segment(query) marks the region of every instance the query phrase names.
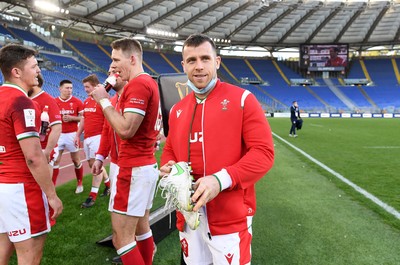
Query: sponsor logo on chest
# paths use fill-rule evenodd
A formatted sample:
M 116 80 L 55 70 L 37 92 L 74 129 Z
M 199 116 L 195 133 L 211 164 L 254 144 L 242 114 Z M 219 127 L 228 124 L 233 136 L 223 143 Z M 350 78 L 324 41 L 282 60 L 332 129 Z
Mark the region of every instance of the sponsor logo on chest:
M 96 112 L 96 108 L 90 108 L 88 107 L 84 109 L 84 112 Z
M 73 110 L 67 110 L 63 109 L 59 112 L 63 115 L 71 115 L 75 113 L 75 111 Z

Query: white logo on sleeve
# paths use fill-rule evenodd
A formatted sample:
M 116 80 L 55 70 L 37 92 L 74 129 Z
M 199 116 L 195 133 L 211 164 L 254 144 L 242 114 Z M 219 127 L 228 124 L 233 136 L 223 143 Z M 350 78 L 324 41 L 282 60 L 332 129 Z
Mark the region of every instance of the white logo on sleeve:
M 177 117 L 178 119 L 179 117 L 182 112 L 182 110 L 180 109 L 176 111 Z
M 25 125 L 27 127 L 35 127 L 35 110 L 33 109 L 24 109 L 24 113 Z

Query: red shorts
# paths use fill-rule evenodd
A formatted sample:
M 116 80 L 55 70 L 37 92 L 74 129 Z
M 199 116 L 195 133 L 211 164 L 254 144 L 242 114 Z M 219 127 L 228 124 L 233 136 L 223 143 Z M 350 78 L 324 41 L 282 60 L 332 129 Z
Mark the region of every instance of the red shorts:
M 157 164 L 149 165 L 137 167 L 120 167 L 118 175 L 113 183 L 115 187 L 112 189 L 110 198 L 109 211 L 127 215 L 140 217 L 144 216 L 146 210 L 151 209 L 159 173 Z
M 2 210 L 0 216 L 0 233 L 7 233 L 11 242 L 18 242 L 50 232 L 49 211 L 48 202 L 46 197 L 37 183 L 0 183 L 0 207 Z

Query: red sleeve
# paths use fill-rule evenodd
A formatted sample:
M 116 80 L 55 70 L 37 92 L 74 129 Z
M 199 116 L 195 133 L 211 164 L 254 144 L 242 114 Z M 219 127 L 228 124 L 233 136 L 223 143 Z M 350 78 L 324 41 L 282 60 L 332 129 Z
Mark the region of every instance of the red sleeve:
M 130 83 L 128 87 L 127 85 L 124 89 L 125 98 L 126 100 L 124 104 L 124 113 L 127 112 L 134 112 L 144 116 L 147 109 L 147 105 L 149 104 L 149 100 L 151 97 L 151 91 L 147 85 L 142 81 L 141 80 L 137 80 L 137 81 Z
M 102 132 L 101 135 L 100 143 L 97 153 L 96 151 L 96 155 L 98 154 L 102 156 L 105 158 L 109 155 L 111 148 L 111 140 L 112 128 L 107 120 L 105 120 L 103 126 Z
M 38 137 L 38 131 L 40 127 L 40 116 L 38 104 L 34 102 L 26 96 L 21 96 L 17 98 L 11 108 L 11 118 L 13 122 L 14 130 L 17 139 L 20 140 L 30 137 Z
M 60 110 L 58 105 L 55 99 L 54 99 L 50 97 L 49 98 L 48 102 L 49 112 L 50 126 L 52 126 L 56 124 L 60 124 L 62 123 L 61 119 Z
M 272 133 L 264 113 L 259 103 L 253 94 L 249 94 L 245 101 L 243 119 L 243 140 L 246 146 L 247 152 L 238 162 L 233 165 L 226 168 L 232 180 L 232 188 L 236 188 L 245 189 L 253 185 L 260 179 L 272 168 L 274 161 L 274 147 Z
M 76 98 L 77 106 L 77 112 L 78 114 L 83 112 L 84 108 L 84 107 L 83 103 L 80 99 Z

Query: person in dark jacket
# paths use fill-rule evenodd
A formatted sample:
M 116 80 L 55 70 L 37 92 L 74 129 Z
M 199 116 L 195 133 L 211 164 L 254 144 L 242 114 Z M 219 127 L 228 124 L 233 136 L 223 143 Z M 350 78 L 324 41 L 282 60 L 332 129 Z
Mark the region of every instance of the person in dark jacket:
M 289 135 L 289 137 L 297 137 L 296 130 L 296 124 L 297 124 L 299 120 L 301 120 L 299 109 L 297 101 L 293 101 L 292 104 L 291 108 L 290 106 L 291 117 L 290 115 L 291 123 L 291 127 Z

